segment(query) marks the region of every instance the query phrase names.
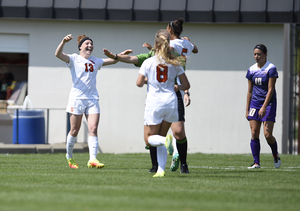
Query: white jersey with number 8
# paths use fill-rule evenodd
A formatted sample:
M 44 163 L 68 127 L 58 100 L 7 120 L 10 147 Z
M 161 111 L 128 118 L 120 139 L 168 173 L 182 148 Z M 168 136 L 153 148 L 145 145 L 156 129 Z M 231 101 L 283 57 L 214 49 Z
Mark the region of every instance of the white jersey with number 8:
M 181 66 L 175 66 L 170 64 L 166 64 L 163 62 L 159 62 L 162 64 L 158 64 L 157 57 L 158 56 L 154 56 L 144 61 L 139 71 L 139 73 L 143 75 L 148 78 L 147 87 L 147 94 L 145 110 L 150 110 L 170 108 L 174 108 L 177 109 L 178 105 L 177 104 L 177 97 L 174 88 L 175 80 L 176 76 L 183 74 L 185 72 Z

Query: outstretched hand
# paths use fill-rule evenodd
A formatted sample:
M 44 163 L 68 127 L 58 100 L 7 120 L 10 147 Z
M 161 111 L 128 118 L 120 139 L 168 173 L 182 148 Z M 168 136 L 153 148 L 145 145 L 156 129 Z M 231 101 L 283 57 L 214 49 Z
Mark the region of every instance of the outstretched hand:
M 103 48 L 103 53 L 108 57 L 112 59 L 115 59 L 116 56 L 109 51 L 110 50 L 104 49 Z
M 191 40 L 187 37 L 183 37 L 180 39 L 184 39 L 189 41 Z
M 122 52 L 118 54 L 122 55 L 127 55 L 134 52 L 132 51 L 134 50 L 128 49 L 126 50 L 125 50 Z
M 149 43 L 145 42 L 142 47 L 145 47 L 149 49 L 150 51 L 152 48 L 152 47 Z

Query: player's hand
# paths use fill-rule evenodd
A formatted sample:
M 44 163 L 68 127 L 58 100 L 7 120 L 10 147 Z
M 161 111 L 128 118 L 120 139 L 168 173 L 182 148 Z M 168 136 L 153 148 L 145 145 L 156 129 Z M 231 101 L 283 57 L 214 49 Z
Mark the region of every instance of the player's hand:
M 190 97 L 186 94 L 184 94 L 184 102 L 186 107 L 190 105 L 191 101 Z
M 133 53 L 133 50 L 129 49 L 128 49 L 120 53 L 118 54 L 120 55 L 127 55 Z
M 111 53 L 109 50 L 105 49 L 103 49 L 103 53 L 108 57 L 112 59 L 115 59 L 116 57 L 116 55 Z
M 176 93 L 179 89 L 178 85 L 174 85 L 174 90 Z
M 184 39 L 189 41 L 191 40 L 187 37 L 183 37 L 180 39 Z
M 68 42 L 73 39 L 72 34 L 70 34 L 68 35 L 63 38 L 63 42 L 65 43 Z
M 152 48 L 152 47 L 149 43 L 145 42 L 142 47 L 145 47 L 149 49 L 150 51 Z
M 265 107 L 261 107 L 261 108 L 258 113 L 258 115 L 261 119 L 262 118 L 266 115 L 266 108 Z

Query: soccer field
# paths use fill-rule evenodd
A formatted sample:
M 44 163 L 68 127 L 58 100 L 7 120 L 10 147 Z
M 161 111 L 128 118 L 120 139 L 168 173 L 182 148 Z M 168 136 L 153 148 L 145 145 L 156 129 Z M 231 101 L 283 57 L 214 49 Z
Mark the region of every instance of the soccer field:
M 87 169 L 88 153 L 77 153 L 74 157 L 80 169 L 71 169 L 67 164 L 64 154 L 16 154 L 12 155 L 0 154 L 0 211 L 32 210 L 79 210 L 83 211 L 96 210 L 180 210 L 184 211 L 209 210 L 226 210 L 230 211 L 239 210 L 262 210 L 266 211 L 283 210 L 299 211 L 300 203 L 300 156 L 294 155 L 281 155 L 282 165 L 279 169 L 274 169 L 273 160 L 271 154 L 261 154 L 261 169 L 248 170 L 247 168 L 253 161 L 251 155 L 198 154 L 189 154 L 188 159 L 190 174 L 180 174 L 180 171 L 170 172 L 169 167 L 171 156 L 168 157 L 166 176 L 162 178 L 152 178 L 153 174 L 147 173 L 150 167 L 150 157 L 148 153 L 136 154 L 98 154 L 98 159 L 106 165 L 103 169 Z

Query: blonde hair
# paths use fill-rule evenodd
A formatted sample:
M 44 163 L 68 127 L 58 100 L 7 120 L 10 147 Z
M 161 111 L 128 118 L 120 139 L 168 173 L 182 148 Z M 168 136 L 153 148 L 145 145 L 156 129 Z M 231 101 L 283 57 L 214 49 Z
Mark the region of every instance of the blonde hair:
M 163 29 L 162 29 L 158 31 L 157 32 L 155 36 L 155 53 L 158 57 L 157 58 L 159 63 L 163 60 L 167 63 L 178 66 L 183 66 L 185 62 L 185 59 L 181 56 L 175 56 L 175 54 L 171 52 L 169 44 L 170 40 L 170 35 L 167 30 Z

